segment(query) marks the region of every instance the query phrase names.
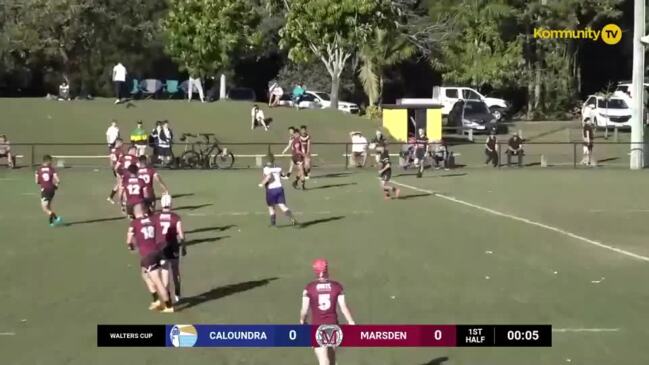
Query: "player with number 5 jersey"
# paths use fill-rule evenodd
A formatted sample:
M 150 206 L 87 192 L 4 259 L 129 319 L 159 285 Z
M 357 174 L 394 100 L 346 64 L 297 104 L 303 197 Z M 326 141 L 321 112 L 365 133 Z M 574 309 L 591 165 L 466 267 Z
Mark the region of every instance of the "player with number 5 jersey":
M 314 325 L 331 324 L 338 324 L 337 306 L 339 307 L 348 324 L 353 325 L 355 324 L 350 311 L 346 304 L 342 285 L 338 282 L 330 279 L 328 272 L 328 263 L 326 259 L 321 258 L 313 261 L 312 266 L 313 271 L 316 276 L 316 280 L 309 283 L 304 289 L 302 299 L 302 305 L 300 315 L 300 324 L 306 324 L 309 311 L 311 315 L 310 323 Z M 316 347 L 314 349 L 319 365 L 331 365 L 336 364 L 334 347 Z
M 52 208 L 52 202 L 60 182 L 57 172 L 52 165 L 52 157 L 49 155 L 44 155 L 42 165 L 35 171 L 35 182 L 40 186 L 41 196 L 41 207 L 43 211 L 48 217 L 50 228 L 62 224 L 62 218 L 56 214 Z
M 157 213 L 152 217 L 156 228 L 156 238 L 159 247 L 162 247 L 162 257 L 165 262 L 162 269 L 164 283 L 170 293 L 173 291 L 175 295 L 173 299 L 177 302 L 181 295 L 181 278 L 179 264 L 179 258 L 186 255 L 186 248 L 184 242 L 184 235 L 181 217 L 171 210 L 172 204 L 172 200 L 170 194 L 164 194 L 161 198 L 162 211 Z M 169 285 L 173 283 L 173 288 Z
M 150 310 L 160 310 L 166 313 L 173 312 L 173 306 L 169 297 L 169 294 L 163 282 L 161 269 L 162 263 L 161 249 L 156 239 L 156 228 L 153 219 L 147 215 L 143 206 L 139 204 L 134 207 L 134 218 L 131 222 L 127 234 L 126 242 L 128 248 L 132 251 L 137 248 L 140 258 L 141 274 L 144 281 L 152 296 L 153 300 L 149 307 Z

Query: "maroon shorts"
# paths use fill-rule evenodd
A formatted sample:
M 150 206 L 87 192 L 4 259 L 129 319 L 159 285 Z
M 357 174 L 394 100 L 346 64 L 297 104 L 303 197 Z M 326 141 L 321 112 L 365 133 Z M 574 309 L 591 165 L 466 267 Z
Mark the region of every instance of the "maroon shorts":
M 155 251 L 145 256 L 140 258 L 140 264 L 143 269 L 147 273 L 160 268 L 161 266 L 161 262 L 162 257 L 160 251 Z
M 292 156 L 292 160 L 294 164 L 302 164 L 304 160 L 304 156 L 299 154 L 293 154 Z

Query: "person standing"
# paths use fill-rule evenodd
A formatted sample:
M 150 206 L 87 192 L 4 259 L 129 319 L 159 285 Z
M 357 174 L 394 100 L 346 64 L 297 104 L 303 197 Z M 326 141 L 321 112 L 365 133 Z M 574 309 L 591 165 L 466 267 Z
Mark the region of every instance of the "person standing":
M 120 133 L 119 128 L 115 119 L 114 119 L 112 120 L 111 120 L 110 124 L 106 131 L 106 140 L 109 150 L 111 150 L 115 147 L 115 143 L 120 136 Z
M 365 167 L 367 156 L 368 141 L 367 140 L 360 131 L 351 131 L 350 134 L 352 146 L 351 149 L 352 152 L 351 159 L 357 168 Z
M 157 136 L 156 144 L 159 157 L 164 166 L 171 161 L 172 155 L 172 147 L 174 135 L 172 130 L 169 126 L 169 120 L 164 120 Z
M 146 154 L 146 151 L 148 139 L 148 134 L 143 127 L 143 123 L 140 119 L 137 123 L 136 128 L 131 132 L 130 136 L 130 140 L 132 144 L 136 147 L 137 151 L 137 156 Z
M 194 77 L 190 76 L 188 80 L 188 91 L 187 89 L 188 97 L 188 102 L 191 102 L 192 99 L 193 89 L 195 87 L 199 95 L 199 98 L 202 104 L 205 102 L 204 97 L 203 87 L 202 85 L 201 78 L 199 77 Z
M 499 160 L 498 151 L 498 144 L 495 131 L 493 129 L 486 141 L 485 146 L 485 153 L 487 157 L 485 164 L 489 164 L 491 162 L 493 165 L 493 167 L 498 167 L 498 158 Z
M 35 181 L 38 186 L 39 184 L 41 195 L 41 207 L 44 213 L 48 216 L 49 226 L 54 227 L 60 225 L 62 222 L 62 218 L 55 213 L 52 207 L 52 202 L 56 192 L 60 184 L 60 180 L 57 172 L 52 165 L 52 157 L 49 155 L 44 155 L 42 165 L 35 171 Z
M 429 155 L 429 140 L 423 128 L 418 129 L 418 134 L 415 141 L 415 165 L 418 169 L 417 178 L 421 178 L 422 177 L 425 166 L 426 157 Z
M 592 155 L 594 144 L 594 133 L 593 124 L 591 120 L 587 120 L 583 127 L 582 131 L 583 145 L 583 157 L 581 163 L 582 164 L 590 166 L 592 165 Z
M 310 177 L 311 165 L 311 137 L 309 134 L 305 125 L 301 125 L 300 128 L 300 139 L 303 152 L 304 160 L 304 176 L 307 181 Z
M 124 65 L 120 61 L 113 67 L 112 74 L 112 80 L 114 84 L 114 90 L 116 98 L 114 103 L 117 104 L 122 101 L 122 94 L 125 86 L 126 80 L 127 71 Z
M 15 166 L 15 156 L 12 154 L 11 149 L 10 143 L 6 136 L 7 135 L 2 134 L 1 136 L 0 134 L 0 159 L 5 158 L 7 159 L 7 163 L 9 168 L 14 168 Z
M 264 188 L 266 192 L 266 201 L 270 218 L 270 227 L 276 227 L 276 207 L 280 209 L 285 216 L 289 219 L 292 225 L 296 225 L 297 222 L 288 206 L 286 205 L 285 194 L 281 181 L 282 169 L 275 166 L 272 156 L 263 169 L 263 180 L 257 185 L 261 188 Z
M 313 261 L 312 268 L 317 280 L 309 282 L 304 289 L 302 295 L 302 304 L 300 312 L 300 325 L 307 324 L 307 319 L 310 313 L 310 320 L 308 323 L 315 326 L 326 324 L 335 325 L 339 324 L 337 309 L 339 308 L 349 325 L 356 325 L 351 313 L 346 303 L 343 287 L 340 283 L 329 278 L 328 267 L 328 263 L 326 259 L 320 258 Z M 314 347 L 314 351 L 316 355 L 319 365 L 336 365 L 336 355 L 334 347 Z

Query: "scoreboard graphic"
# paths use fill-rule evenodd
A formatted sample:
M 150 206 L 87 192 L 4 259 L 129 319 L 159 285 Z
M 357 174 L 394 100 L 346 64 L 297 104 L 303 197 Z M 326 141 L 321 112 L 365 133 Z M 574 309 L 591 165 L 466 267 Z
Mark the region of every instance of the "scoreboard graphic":
M 172 324 L 170 325 L 97 325 L 97 346 L 102 347 L 271 347 L 552 347 L 552 325 L 362 325 L 222 325 L 200 324 Z

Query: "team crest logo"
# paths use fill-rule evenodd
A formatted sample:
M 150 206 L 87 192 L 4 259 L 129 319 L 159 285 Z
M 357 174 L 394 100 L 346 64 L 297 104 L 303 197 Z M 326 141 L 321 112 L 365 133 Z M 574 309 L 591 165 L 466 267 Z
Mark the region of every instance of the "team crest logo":
M 316 332 L 316 341 L 320 347 L 339 347 L 343 340 L 343 333 L 341 329 L 338 325 L 320 325 Z
M 171 343 L 174 347 L 193 347 L 196 343 L 198 338 L 197 333 L 197 329 L 192 325 L 174 325 L 171 329 L 169 335 Z

